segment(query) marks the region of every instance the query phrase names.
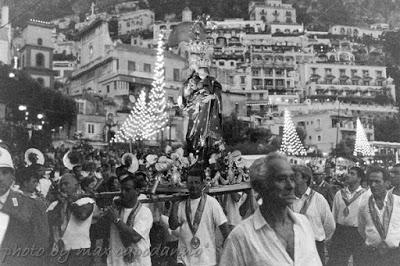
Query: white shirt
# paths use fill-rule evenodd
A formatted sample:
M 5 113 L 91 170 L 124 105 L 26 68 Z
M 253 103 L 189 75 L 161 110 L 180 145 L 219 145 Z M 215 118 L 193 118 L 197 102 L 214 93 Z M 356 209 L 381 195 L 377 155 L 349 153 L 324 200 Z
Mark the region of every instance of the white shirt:
M 309 221 L 313 230 L 316 241 L 321 241 L 326 240 L 331 238 L 334 232 L 336 227 L 334 218 L 329 205 L 326 199 L 319 193 L 315 191 L 313 196 L 310 202 L 307 210 L 305 214 Z M 299 213 L 311 192 L 311 188 L 307 188 L 306 192 L 302 196 L 301 198 L 296 200 L 293 204 L 293 210 Z
M 65 246 L 65 250 L 73 250 L 85 248 L 90 248 L 91 244 L 89 232 L 93 216 L 93 211 L 86 220 L 80 220 L 75 217 L 74 214 L 71 214 L 67 226 L 61 239 L 63 240 Z M 87 198 L 82 198 L 74 202 L 79 206 L 87 204 L 95 204 L 94 200 L 90 198 L 86 197 Z M 48 207 L 47 212 L 52 210 L 58 205 L 58 201 L 54 202 Z
M 239 211 L 240 203 L 242 201 L 235 202 L 230 194 L 227 194 L 225 195 L 226 199 L 226 207 L 225 205 L 227 219 L 230 225 L 235 225 L 239 224 L 242 220 L 242 218 Z
M 293 221 L 294 239 L 294 262 L 290 257 L 275 232 L 268 224 L 258 208 L 253 215 L 242 222 L 231 232 L 226 241 L 222 256 L 220 262 L 220 266 L 306 266 L 317 266 L 322 265 L 315 244 L 315 240 L 311 226 L 306 217 L 303 215 L 295 213 L 289 210 L 289 214 Z
M 46 197 L 50 188 L 52 184 L 50 180 L 46 178 L 43 178 L 39 179 L 39 182 L 37 186 L 38 191 L 40 191 L 43 196 Z
M 9 215 L 2 212 L 0 212 L 0 248 L 8 227 L 9 221 Z M 2 209 L 4 205 L 7 200 L 10 191 L 9 189 L 6 193 L 1 196 L 0 197 L 0 210 Z
M 377 247 L 382 240 L 374 224 L 369 211 L 369 206 L 368 201 L 365 201 L 360 208 L 359 217 L 359 224 L 358 229 L 361 235 L 365 240 L 365 244 L 368 246 L 372 246 Z M 388 232 L 385 240 L 384 240 L 389 247 L 398 247 L 400 243 L 400 196 L 393 195 L 393 210 L 390 221 L 389 226 Z M 387 203 L 387 199 L 385 199 L 383 211 L 385 208 Z M 374 207 L 377 208 L 377 206 Z M 381 220 L 382 223 L 382 217 Z
M 109 254 L 107 258 L 107 266 L 151 266 L 150 247 L 150 240 L 149 235 L 153 222 L 153 217 L 150 210 L 146 207 L 142 205 L 135 218 L 133 228 L 142 238 L 138 242 L 133 244 L 132 247 L 134 248 L 135 260 L 131 263 L 126 263 L 124 260 L 124 253 L 126 249 L 122 243 L 120 237 L 119 232 L 116 226 L 112 223 L 110 233 L 110 250 Z M 120 214 L 120 218 L 122 222 L 126 223 L 130 213 L 134 209 L 130 208 L 123 208 Z
M 186 201 L 180 202 L 178 209 L 178 222 L 182 225 L 177 230 L 179 234 L 178 251 L 178 262 L 183 263 L 188 266 L 208 266 L 217 264 L 216 255 L 216 233 L 217 227 L 227 222 L 227 219 L 222 208 L 216 199 L 210 196 L 206 195 L 207 198 L 202 216 L 196 235 L 200 240 L 200 247 L 196 249 L 192 249 L 190 242 L 193 237 L 192 233 L 187 222 L 185 209 Z M 191 221 L 193 221 L 200 199 L 201 198 L 190 200 L 191 210 Z
M 332 210 L 334 218 L 337 223 L 341 225 L 354 227 L 358 227 L 358 213 L 362 202 L 367 201 L 371 194 L 370 189 L 366 191 L 353 202 L 348 206 L 349 210 L 349 214 L 346 218 L 343 213 L 346 206 L 342 198 L 341 189 L 336 194 L 333 201 L 333 206 Z M 350 199 L 359 191 L 363 188 L 360 185 L 355 191 L 351 192 L 346 187 L 345 189 L 347 198 Z

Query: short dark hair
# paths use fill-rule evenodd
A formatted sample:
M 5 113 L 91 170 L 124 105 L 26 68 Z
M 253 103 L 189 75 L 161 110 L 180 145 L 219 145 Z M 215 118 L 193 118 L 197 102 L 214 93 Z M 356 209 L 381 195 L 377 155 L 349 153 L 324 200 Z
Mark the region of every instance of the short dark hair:
M 128 172 L 124 175 L 119 177 L 119 181 L 121 185 L 131 180 L 134 184 L 134 187 L 137 189 L 141 189 L 146 186 L 146 182 L 145 178 L 142 177 L 142 174 L 133 174 L 129 172 Z
M 32 179 L 40 179 L 40 177 L 39 173 L 32 168 L 28 167 L 24 167 L 26 168 L 18 169 L 16 172 L 16 182 L 21 185 L 23 184 L 23 182 L 29 181 Z
M 311 182 L 313 176 L 311 168 L 305 165 L 293 165 L 292 168 L 295 173 L 298 172 L 302 175 L 303 179 L 305 177 L 307 177 L 307 186 L 310 186 Z
M 355 166 L 352 167 L 348 170 L 352 171 L 350 170 L 355 170 L 357 173 L 357 175 L 360 179 L 361 177 L 361 180 L 365 179 L 365 174 L 364 170 L 359 167 Z
M 192 176 L 200 177 L 202 181 L 205 179 L 205 173 L 204 169 L 205 169 L 201 164 L 198 164 L 194 165 L 188 170 L 187 177 Z
M 390 176 L 387 171 L 386 169 L 379 167 L 373 166 L 369 168 L 367 172 L 367 176 L 368 178 L 371 173 L 382 173 L 383 177 L 384 182 L 385 181 L 389 181 L 390 180 Z

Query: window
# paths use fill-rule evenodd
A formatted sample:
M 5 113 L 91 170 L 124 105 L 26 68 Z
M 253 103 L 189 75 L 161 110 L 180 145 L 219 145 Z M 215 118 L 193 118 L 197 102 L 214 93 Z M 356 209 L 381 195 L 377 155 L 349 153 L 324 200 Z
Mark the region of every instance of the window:
M 87 130 L 88 134 L 94 134 L 94 124 L 86 124 L 88 125 Z
M 268 76 L 272 76 L 273 74 L 273 69 L 271 68 L 264 68 L 264 74 Z
M 44 79 L 40 77 L 38 79 L 37 77 L 37 81 L 42 87 L 44 84 Z
M 276 76 L 283 76 L 284 74 L 284 70 L 282 69 L 276 69 L 276 73 L 275 71 Z
M 254 76 L 258 76 L 260 72 L 258 68 L 253 68 L 252 71 L 252 75 Z
M 366 70 L 361 71 L 363 72 L 363 76 L 369 76 L 369 72 L 370 71 Z
M 143 68 L 144 72 L 151 72 L 151 64 L 144 63 L 144 70 Z
M 106 88 L 107 93 L 110 93 L 110 85 L 107 85 Z
M 320 143 L 321 140 L 321 136 L 318 136 L 317 138 Z
M 130 21 L 126 22 L 126 25 L 129 29 L 130 25 L 130 22 L 128 22 Z
M 309 136 L 309 140 L 311 141 L 312 140 L 312 136 Z
M 352 69 L 351 71 L 351 75 L 353 78 L 356 74 L 357 76 L 357 70 Z
M 43 40 L 40 38 L 37 39 L 37 44 L 41 46 L 42 44 L 43 46 Z
M 246 83 L 245 80 L 245 76 L 241 76 L 240 79 L 241 77 L 241 84 L 245 84 Z
M 219 61 L 219 66 L 224 66 L 225 64 L 225 62 L 223 61 Z
M 317 68 L 311 68 L 312 72 L 312 74 L 316 74 L 316 72 Z
M 44 67 L 44 55 L 41 53 L 37 53 L 36 56 L 36 66 L 39 67 Z
M 235 103 L 235 112 L 236 114 L 239 113 L 239 104 L 237 103 Z
M 128 70 L 129 72 L 136 71 L 136 65 L 135 61 L 128 61 Z
M 180 70 L 175 68 L 173 70 L 173 79 L 174 81 L 178 81 L 179 83 L 180 79 Z
M 370 82 L 366 80 L 364 81 L 363 82 L 364 87 L 365 86 L 369 86 L 370 84 Z
M 230 63 L 230 67 L 231 65 L 233 67 L 235 64 L 232 60 Z
M 319 119 L 316 120 L 317 128 L 320 128 L 321 126 L 321 120 Z
M 261 101 L 264 97 L 264 94 L 263 93 L 259 93 L 259 98 Z
M 93 56 L 93 45 L 90 44 L 89 47 L 89 55 L 90 57 Z
M 284 130 L 283 129 L 284 127 L 283 126 L 279 126 L 279 135 L 282 136 L 283 136 Z
M 78 112 L 81 114 L 85 113 L 84 112 L 84 103 L 82 102 L 78 102 Z
M 379 77 L 377 78 L 382 77 L 382 71 L 376 71 L 376 76 Z
M 331 70 L 332 72 L 331 68 L 325 68 L 325 74 L 327 75 L 331 74 Z
M 346 75 L 346 71 L 347 70 L 343 69 L 338 70 L 340 71 L 340 76 L 345 76 Z

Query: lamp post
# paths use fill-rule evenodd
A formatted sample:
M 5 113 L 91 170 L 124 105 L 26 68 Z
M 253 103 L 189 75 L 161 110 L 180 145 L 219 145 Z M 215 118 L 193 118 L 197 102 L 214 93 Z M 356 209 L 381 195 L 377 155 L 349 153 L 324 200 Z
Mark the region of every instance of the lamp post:
M 171 102 L 169 102 L 168 105 L 168 112 L 169 116 L 168 123 L 168 138 L 169 146 L 173 145 L 172 144 L 172 139 L 171 135 L 172 129 L 172 121 L 175 114 L 175 107 L 173 103 Z
M 339 133 L 340 119 L 340 102 L 339 98 L 337 98 L 338 104 L 338 111 L 337 115 L 338 115 L 336 126 L 336 138 L 335 155 L 335 174 L 336 176 L 337 166 L 336 168 L 337 160 L 337 149 Z

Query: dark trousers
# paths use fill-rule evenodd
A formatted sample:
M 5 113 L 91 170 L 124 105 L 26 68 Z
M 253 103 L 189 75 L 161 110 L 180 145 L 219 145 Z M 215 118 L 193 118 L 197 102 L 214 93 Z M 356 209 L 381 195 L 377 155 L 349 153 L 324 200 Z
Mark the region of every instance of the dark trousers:
M 386 252 L 382 254 L 377 251 L 377 250 L 372 248 L 364 247 L 363 250 L 362 262 L 364 266 L 391 266 L 400 265 L 400 248 L 390 249 Z
M 316 243 L 317 252 L 318 252 L 320 258 L 323 265 L 325 265 L 325 258 L 326 260 L 325 251 L 325 242 L 323 241 L 315 241 Z
M 336 229 L 331 241 L 331 244 L 329 250 L 329 257 L 328 266 L 347 266 L 349 259 L 352 254 L 353 257 L 353 265 L 356 266 L 362 265 L 362 254 L 363 240 L 358 232 L 357 227 L 344 226 L 336 223 Z

